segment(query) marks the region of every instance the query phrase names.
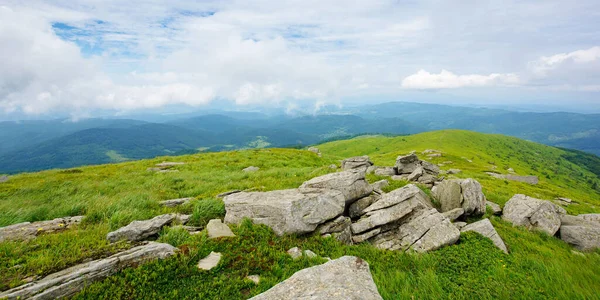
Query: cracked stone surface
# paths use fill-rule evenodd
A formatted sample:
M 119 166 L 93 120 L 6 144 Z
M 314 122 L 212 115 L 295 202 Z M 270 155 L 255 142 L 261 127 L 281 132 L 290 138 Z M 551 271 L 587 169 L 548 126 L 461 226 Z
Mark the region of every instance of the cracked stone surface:
M 564 214 L 564 210 L 550 201 L 537 199 L 520 194 L 516 194 L 505 204 L 502 217 L 505 220 L 510 222 L 514 225 L 523 226 L 531 230 L 531 229 L 544 231 L 550 235 L 554 235 L 559 229 L 561 225 L 561 214 Z

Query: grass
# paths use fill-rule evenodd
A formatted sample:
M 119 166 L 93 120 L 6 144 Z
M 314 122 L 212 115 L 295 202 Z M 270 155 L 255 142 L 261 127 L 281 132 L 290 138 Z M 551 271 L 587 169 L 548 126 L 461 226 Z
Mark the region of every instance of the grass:
M 457 177 L 473 177 L 480 181 L 488 198 L 502 205 L 515 193 L 522 193 L 535 197 L 549 199 L 559 196 L 572 198 L 579 203 L 566 208 L 571 213 L 600 212 L 600 195 L 592 187 L 597 177 L 585 168 L 565 159 L 563 150 L 502 136 L 450 130 L 399 137 L 366 137 L 328 143 L 318 146 L 324 157 L 304 150 L 269 149 L 197 154 L 107 165 L 21 174 L 0 185 L 0 226 L 70 215 L 86 214 L 83 224 L 75 229 L 25 242 L 0 242 L 0 291 L 19 285 L 30 276 L 43 276 L 88 259 L 103 257 L 132 245 L 125 243 L 110 245 L 105 240 L 106 233 L 136 220 L 150 218 L 161 213 L 176 212 L 192 214 L 192 225 L 203 226 L 212 218 L 225 216 L 223 203 L 214 197 L 219 193 L 235 189 L 271 190 L 297 187 L 307 179 L 334 171 L 327 166 L 349 156 L 368 154 L 377 165 L 393 165 L 396 156 L 414 150 L 437 149 L 443 151 L 443 157 L 430 159 L 435 163 L 453 161 L 443 169 L 456 168 L 463 170 Z M 292 260 L 285 251 L 295 246 L 314 251 L 322 257 L 338 258 L 344 255 L 356 255 L 369 262 L 374 279 L 384 299 L 481 299 L 504 298 L 539 299 L 600 299 L 600 251 L 579 255 L 573 253 L 571 247 L 558 239 L 543 234 L 513 227 L 495 216 L 490 218 L 510 250 L 510 255 L 505 255 L 493 246 L 491 241 L 473 233 L 462 235 L 459 244 L 426 254 L 419 255 L 379 250 L 365 244 L 350 246 L 343 245 L 334 240 L 317 237 L 275 236 L 269 228 L 248 223 L 233 227 L 235 238 L 208 240 L 205 234 L 191 235 L 177 227 L 164 229 L 158 239 L 182 249 L 176 257 L 125 270 L 87 288 L 76 298 L 158 298 L 245 299 L 264 291 L 301 269 L 325 262 L 323 258 Z M 494 179 L 485 174 L 493 165 L 500 173 L 511 167 L 519 174 L 540 176 L 540 185 L 531 185 Z M 210 271 L 201 271 L 196 268 L 197 261 L 212 251 L 224 253 L 221 265 Z M 153 173 L 145 170 L 164 160 L 187 162 L 172 173 Z M 196 197 L 189 204 L 178 208 L 161 208 L 159 201 L 182 197 Z M 262 282 L 256 285 L 244 277 L 259 273 Z M 259 172 L 245 173 L 240 170 L 251 165 L 260 167 Z M 401 181 L 392 181 L 388 191 L 406 184 Z M 384 177 L 369 175 L 368 180 L 373 182 Z

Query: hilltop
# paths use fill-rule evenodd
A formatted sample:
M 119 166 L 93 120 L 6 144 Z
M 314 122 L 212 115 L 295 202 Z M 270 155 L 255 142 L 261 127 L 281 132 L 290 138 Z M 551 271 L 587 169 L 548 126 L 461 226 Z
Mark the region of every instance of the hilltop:
M 209 219 L 224 217 L 224 204 L 216 195 L 233 189 L 267 191 L 296 187 L 313 177 L 334 172 L 329 166 L 351 156 L 368 155 L 376 165 L 392 166 L 396 157 L 414 151 L 426 159 L 424 152 L 429 149 L 441 150 L 442 156 L 428 158 L 430 162 L 443 164 L 442 169 L 460 169 L 459 178 L 474 178 L 480 182 L 488 199 L 502 205 L 515 194 L 519 193 L 542 199 L 570 198 L 577 202 L 564 208 L 571 214 L 600 212 L 599 181 L 593 159 L 577 153 L 509 137 L 456 130 L 445 130 L 400 137 L 365 136 L 318 145 L 323 157 L 305 150 L 287 149 L 263 149 L 187 155 L 64 170 L 55 170 L 17 175 L 0 184 L 0 226 L 67 216 L 86 215 L 80 226 L 55 234 L 44 235 L 27 242 L 0 242 L 0 290 L 19 285 L 32 276 L 43 276 L 91 258 L 103 257 L 130 246 L 126 243 L 108 244 L 106 234 L 135 220 L 145 220 L 164 213 L 175 212 L 191 214 L 191 225 L 204 227 Z M 508 257 L 496 249 L 490 241 L 476 234 L 462 234 L 460 244 L 420 255 L 380 250 L 366 244 L 346 246 L 332 239 L 323 239 L 318 236 L 277 236 L 267 227 L 244 223 L 232 228 L 237 237 L 225 240 L 208 240 L 204 234 L 192 235 L 180 230 L 166 228 L 158 239 L 183 249 L 180 256 L 127 270 L 89 287 L 78 298 L 179 298 L 240 299 L 261 293 L 301 269 L 325 262 L 322 258 L 291 260 L 284 251 L 295 246 L 312 250 L 322 257 L 337 258 L 344 255 L 355 255 L 367 261 L 381 295 L 386 299 L 415 297 L 431 299 L 452 298 L 596 298 L 600 280 L 600 251 L 581 255 L 573 252 L 571 246 L 545 234 L 515 227 L 488 213 L 490 219 L 511 252 Z M 198 271 L 195 263 L 212 251 L 228 253 L 219 267 L 208 272 Z M 537 185 L 494 178 L 484 172 L 508 174 L 510 169 L 520 175 L 534 175 L 540 179 Z M 180 161 L 186 164 L 174 167 L 178 172 L 158 173 L 146 170 L 163 161 Z M 164 199 L 194 197 L 189 204 L 176 208 L 161 207 L 158 203 Z M 246 275 L 259 273 L 262 279 L 258 286 L 244 279 Z M 258 166 L 260 170 L 252 173 L 240 172 L 248 166 Z M 407 182 L 393 181 L 388 190 L 400 187 Z M 371 183 L 384 177 L 370 174 L 367 178 Z

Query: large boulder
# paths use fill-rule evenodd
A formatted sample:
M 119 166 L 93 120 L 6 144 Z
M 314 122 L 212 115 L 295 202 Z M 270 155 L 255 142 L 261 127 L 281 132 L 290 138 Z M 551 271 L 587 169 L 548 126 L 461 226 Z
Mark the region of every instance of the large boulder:
M 0 228 L 0 242 L 7 241 L 20 241 L 32 239 L 39 235 L 44 234 L 58 232 L 71 228 L 82 221 L 83 216 L 76 216 L 72 217 L 66 217 L 45 221 L 40 221 L 31 223 L 29 222 L 20 223 Z
M 373 164 L 370 160 L 368 156 L 357 156 L 359 157 L 354 157 L 348 158 L 343 160 L 341 165 L 343 170 L 359 169 L 363 171 L 364 172 L 366 172 L 367 168 L 368 168 L 374 165 Z
M 600 248 L 600 222 L 595 221 L 595 218 L 583 218 L 590 215 L 569 216 L 571 215 L 562 215 L 561 217 L 560 238 L 564 241 L 572 245 L 582 251 L 589 251 Z
M 328 189 L 339 191 L 343 194 L 345 200 L 345 204 L 348 205 L 359 199 L 369 195 L 373 192 L 373 188 L 365 179 L 365 172 L 360 170 L 349 170 L 340 172 L 327 174 L 322 176 L 317 177 L 303 183 L 299 188 L 305 188 Z
M 157 216 L 149 220 L 131 222 L 130 224 L 115 231 L 108 233 L 107 238 L 111 243 L 121 240 L 125 240 L 133 242 L 142 241 L 158 234 L 163 227 L 171 224 L 177 217 L 175 214 L 166 214 Z
M 416 170 L 419 166 L 420 161 L 418 158 L 416 154 L 412 153 L 412 154 L 397 157 L 395 167 L 397 174 L 410 174 Z
M 175 254 L 176 248 L 170 245 L 161 243 L 150 242 L 144 245 L 138 246 L 106 258 L 80 264 L 47 276 L 41 279 L 0 293 L 0 299 L 56 299 L 69 298 L 94 282 L 101 280 L 127 267 L 134 267 L 149 261 L 157 259 L 164 259 Z
M 495 246 L 504 252 L 509 253 L 502 239 L 498 234 L 488 218 L 469 224 L 461 228 L 461 232 L 465 232 L 472 231 L 476 232 L 492 240 Z
M 541 230 L 553 236 L 559 229 L 561 225 L 561 215 L 564 214 L 564 210 L 550 201 L 537 199 L 520 194 L 515 194 L 504 206 L 502 218 L 505 220 L 510 222 L 514 225 L 523 226 L 529 229 Z
M 357 300 L 377 300 L 382 299 L 373 280 L 370 272 L 368 263 L 357 257 L 349 256 L 345 256 L 320 265 L 302 270 L 297 272 L 288 279 L 276 285 L 267 291 L 250 299 L 257 300 L 286 299 L 313 299 L 342 300 L 352 299 Z
M 580 217 L 584 219 L 585 220 L 589 221 L 596 222 L 600 223 L 600 214 L 581 214 L 577 216 Z
M 302 188 L 298 189 L 281 190 L 266 192 L 242 192 L 226 196 L 224 200 L 226 212 L 225 223 L 239 224 L 244 218 L 249 218 L 255 223 L 270 226 L 278 235 L 289 234 L 300 234 L 312 232 L 320 225 L 339 216 L 344 212 L 346 199 L 343 193 L 337 190 L 331 189 Z
M 469 216 L 478 215 L 482 215 L 485 213 L 486 205 L 486 199 L 481 186 L 476 180 L 470 178 L 468 179 L 462 179 L 444 180 L 432 189 L 432 195 L 441 203 L 441 212 L 446 212 L 458 208 L 463 208 L 465 215 Z

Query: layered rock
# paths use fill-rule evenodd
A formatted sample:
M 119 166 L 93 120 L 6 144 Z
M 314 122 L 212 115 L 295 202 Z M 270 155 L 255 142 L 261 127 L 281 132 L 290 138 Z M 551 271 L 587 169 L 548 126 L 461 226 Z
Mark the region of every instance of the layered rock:
M 173 214 L 166 214 L 157 216 L 149 220 L 137 221 L 130 222 L 130 224 L 115 231 L 108 233 L 107 239 L 112 243 L 122 240 L 126 240 L 131 242 L 142 241 L 158 234 L 163 227 L 171 224 L 176 219 L 177 215 Z
M 365 211 L 364 210 L 375 202 L 381 199 L 381 195 L 375 193 L 371 195 L 360 199 L 350 205 L 349 208 L 348 212 L 350 217 L 353 218 L 357 218 L 363 215 L 364 215 Z
M 440 170 L 438 166 L 426 161 L 420 160 L 418 158 L 414 153 L 407 155 L 403 156 L 399 156 L 396 161 L 395 167 L 398 178 L 405 178 L 406 180 L 418 182 L 429 186 L 433 186 L 436 181 L 439 174 Z
M 239 224 L 244 218 L 249 218 L 255 223 L 270 226 L 278 235 L 289 234 L 300 234 L 312 232 L 320 225 L 339 216 L 344 212 L 347 197 L 341 191 L 330 189 L 300 188 L 298 189 L 281 190 L 266 192 L 241 192 L 226 196 L 224 200 L 226 212 L 225 223 Z M 328 181 L 319 181 L 323 183 Z
M 394 167 L 378 167 L 374 170 L 374 174 L 376 175 L 383 176 L 392 176 L 396 175 L 396 171 Z
M 377 300 L 382 299 L 373 280 L 370 272 L 368 263 L 357 257 L 345 256 L 338 259 L 330 261 L 324 264 L 305 269 L 297 272 L 288 279 L 276 285 L 267 291 L 252 298 L 253 300 L 282 299 L 313 299 L 344 300 L 348 299 Z
M 152 260 L 159 259 L 164 259 L 173 255 L 176 250 L 173 246 L 161 243 L 150 242 L 144 245 L 138 246 L 104 259 L 96 260 L 78 265 L 47 276 L 39 280 L 0 293 L 0 299 L 54 299 L 71 297 L 84 288 L 95 282 L 103 279 L 127 267 L 133 267 Z
M 465 215 L 469 216 L 478 215 L 482 215 L 485 213 L 486 201 L 485 195 L 483 194 L 481 185 L 476 180 L 468 178 L 470 179 L 461 179 L 445 180 L 435 186 L 432 190 L 432 195 L 441 203 L 441 212 L 446 212 L 458 208 L 463 208 Z
M 350 226 L 351 226 L 351 218 L 344 216 L 340 216 L 333 220 L 323 224 L 319 226 L 316 230 L 319 234 L 324 235 L 330 235 L 342 242 L 348 244 L 352 244 L 352 234 Z
M 39 235 L 44 234 L 62 231 L 68 229 L 81 222 L 84 216 L 75 216 L 73 217 L 66 217 L 45 221 L 40 221 L 31 223 L 29 222 L 20 223 L 0 228 L 0 242 L 7 241 L 20 241 L 32 239 Z
M 366 172 L 367 168 L 368 168 L 374 165 L 373 164 L 370 160 L 368 156 L 364 155 L 366 156 L 361 156 L 348 158 L 343 160 L 341 165 L 343 170 L 347 170 L 356 169 L 363 170 L 361 171 Z
M 465 232 L 472 231 L 476 232 L 492 240 L 495 246 L 504 252 L 509 253 L 502 239 L 498 234 L 488 218 L 469 224 L 461 228 L 461 232 Z
M 504 206 L 502 218 L 505 220 L 510 222 L 514 225 L 523 226 L 529 229 L 541 230 L 553 236 L 561 226 L 561 215 L 565 214 L 565 210 L 550 201 L 537 199 L 520 194 L 515 194 Z
M 560 237 L 562 240 L 572 245 L 582 251 L 589 251 L 600 248 L 600 221 L 595 217 L 599 214 L 591 214 L 595 216 L 589 219 L 589 215 L 583 215 L 575 216 L 565 215 L 561 216 Z
M 340 172 L 327 174 L 322 176 L 317 177 L 303 183 L 299 188 L 305 188 L 328 189 L 339 191 L 343 194 L 345 200 L 345 204 L 349 205 L 355 201 L 372 193 L 373 188 L 365 179 L 365 172 L 360 170 L 349 170 Z

